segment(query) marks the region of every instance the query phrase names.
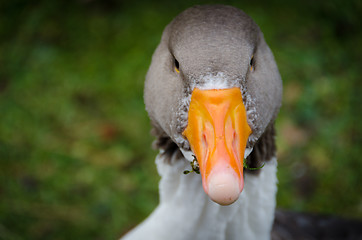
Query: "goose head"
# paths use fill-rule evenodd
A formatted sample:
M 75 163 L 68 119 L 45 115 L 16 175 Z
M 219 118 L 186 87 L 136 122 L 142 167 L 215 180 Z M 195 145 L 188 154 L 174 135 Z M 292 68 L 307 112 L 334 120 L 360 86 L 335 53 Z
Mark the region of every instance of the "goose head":
M 215 5 L 211 6 L 197 6 L 187 9 L 175 18 L 164 30 L 161 41 L 154 53 L 146 78 L 144 94 L 146 109 L 149 115 L 156 134 L 159 139 L 167 140 L 177 145 L 188 160 L 192 160 L 191 155 L 195 156 L 199 164 L 203 187 L 206 194 L 214 201 L 222 205 L 228 205 L 237 200 L 243 189 L 244 183 L 243 162 L 268 127 L 272 125 L 281 104 L 282 86 L 280 75 L 272 53 L 265 41 L 262 33 L 254 21 L 242 11 L 230 6 Z

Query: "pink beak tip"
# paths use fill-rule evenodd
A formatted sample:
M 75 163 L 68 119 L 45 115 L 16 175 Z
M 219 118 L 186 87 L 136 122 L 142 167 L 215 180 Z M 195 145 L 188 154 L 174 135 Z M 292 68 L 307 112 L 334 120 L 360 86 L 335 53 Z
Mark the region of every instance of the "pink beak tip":
M 221 205 L 229 205 L 233 203 L 238 199 L 241 192 L 243 188 L 243 184 L 242 180 L 240 181 L 236 174 L 229 173 L 225 172 L 215 172 L 209 176 L 208 181 L 208 189 L 205 189 L 205 191 L 212 200 L 217 203 Z

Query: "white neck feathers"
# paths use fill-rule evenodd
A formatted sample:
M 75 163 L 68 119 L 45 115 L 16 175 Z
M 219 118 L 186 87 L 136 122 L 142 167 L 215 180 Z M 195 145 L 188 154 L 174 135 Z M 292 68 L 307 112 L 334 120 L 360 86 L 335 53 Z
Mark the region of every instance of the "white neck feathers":
M 277 190 L 277 180 L 276 175 L 277 163 L 275 157 L 268 161 L 258 175 L 245 175 L 245 184 L 244 189 L 239 198 L 236 202 L 229 206 L 221 206 L 211 201 L 202 188 L 201 176 L 193 173 L 184 176 L 183 171 L 191 168 L 189 162 L 182 157 L 176 151 L 171 158 L 171 162 L 166 162 L 162 154 L 159 154 L 156 159 L 157 168 L 161 178 L 159 186 L 160 194 L 160 204 L 147 219 L 124 237 L 125 240 L 151 239 L 160 240 L 167 239 L 180 240 L 187 239 L 202 240 L 207 239 L 211 240 L 254 239 L 260 240 L 269 239 L 274 217 L 274 211 L 276 202 L 275 197 Z

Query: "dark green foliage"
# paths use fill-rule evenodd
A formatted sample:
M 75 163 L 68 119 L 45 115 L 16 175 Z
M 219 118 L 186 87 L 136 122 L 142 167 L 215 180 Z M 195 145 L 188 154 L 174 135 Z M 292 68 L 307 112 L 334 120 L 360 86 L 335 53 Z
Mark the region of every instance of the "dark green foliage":
M 117 0 L 33 1 L 14 0 L 0 2 L 0 239 L 116 239 L 148 215 L 158 203 L 158 177 L 154 162 L 156 152 L 151 149 L 150 127 L 142 99 L 144 78 L 154 50 L 167 23 L 182 10 L 196 3 L 189 1 L 135 1 L 129 4 Z M 279 181 L 278 206 L 291 209 L 335 214 L 350 217 L 362 217 L 361 104 L 361 59 L 362 53 L 361 18 L 362 6 L 360 1 L 269 1 L 227 1 L 223 2 L 241 8 L 259 24 L 274 54 L 284 81 L 284 101 L 277 124 L 277 140 L 279 159 Z
M 249 170 L 258 170 L 264 167 L 265 163 L 264 163 L 260 166 L 255 168 L 249 167 L 249 166 L 244 158 L 243 164 L 243 168 Z
M 200 174 L 199 164 L 195 156 L 193 156 L 194 158 L 192 162 L 190 162 L 191 168 L 193 169 L 189 170 L 186 170 L 182 173 L 184 174 L 188 174 L 194 172 L 197 174 Z

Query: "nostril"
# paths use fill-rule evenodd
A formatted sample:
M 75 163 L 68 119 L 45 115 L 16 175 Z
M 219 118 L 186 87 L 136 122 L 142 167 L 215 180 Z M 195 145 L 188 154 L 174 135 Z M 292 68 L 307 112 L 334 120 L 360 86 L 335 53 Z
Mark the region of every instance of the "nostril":
M 209 146 L 207 138 L 206 133 L 203 133 L 202 136 L 201 140 L 203 149 L 203 159 L 206 161 L 208 157 L 209 151 Z
M 206 134 L 204 132 L 202 135 L 202 145 L 204 150 L 206 150 L 208 146 Z
M 238 161 L 240 161 L 240 157 L 238 156 L 240 156 L 238 151 L 239 147 L 238 148 L 239 144 L 239 143 L 236 132 L 234 130 L 233 134 L 233 138 L 232 143 L 233 153 L 235 157 Z
M 202 142 L 204 147 L 208 146 L 207 145 L 206 135 L 207 134 L 203 133 L 202 138 Z

